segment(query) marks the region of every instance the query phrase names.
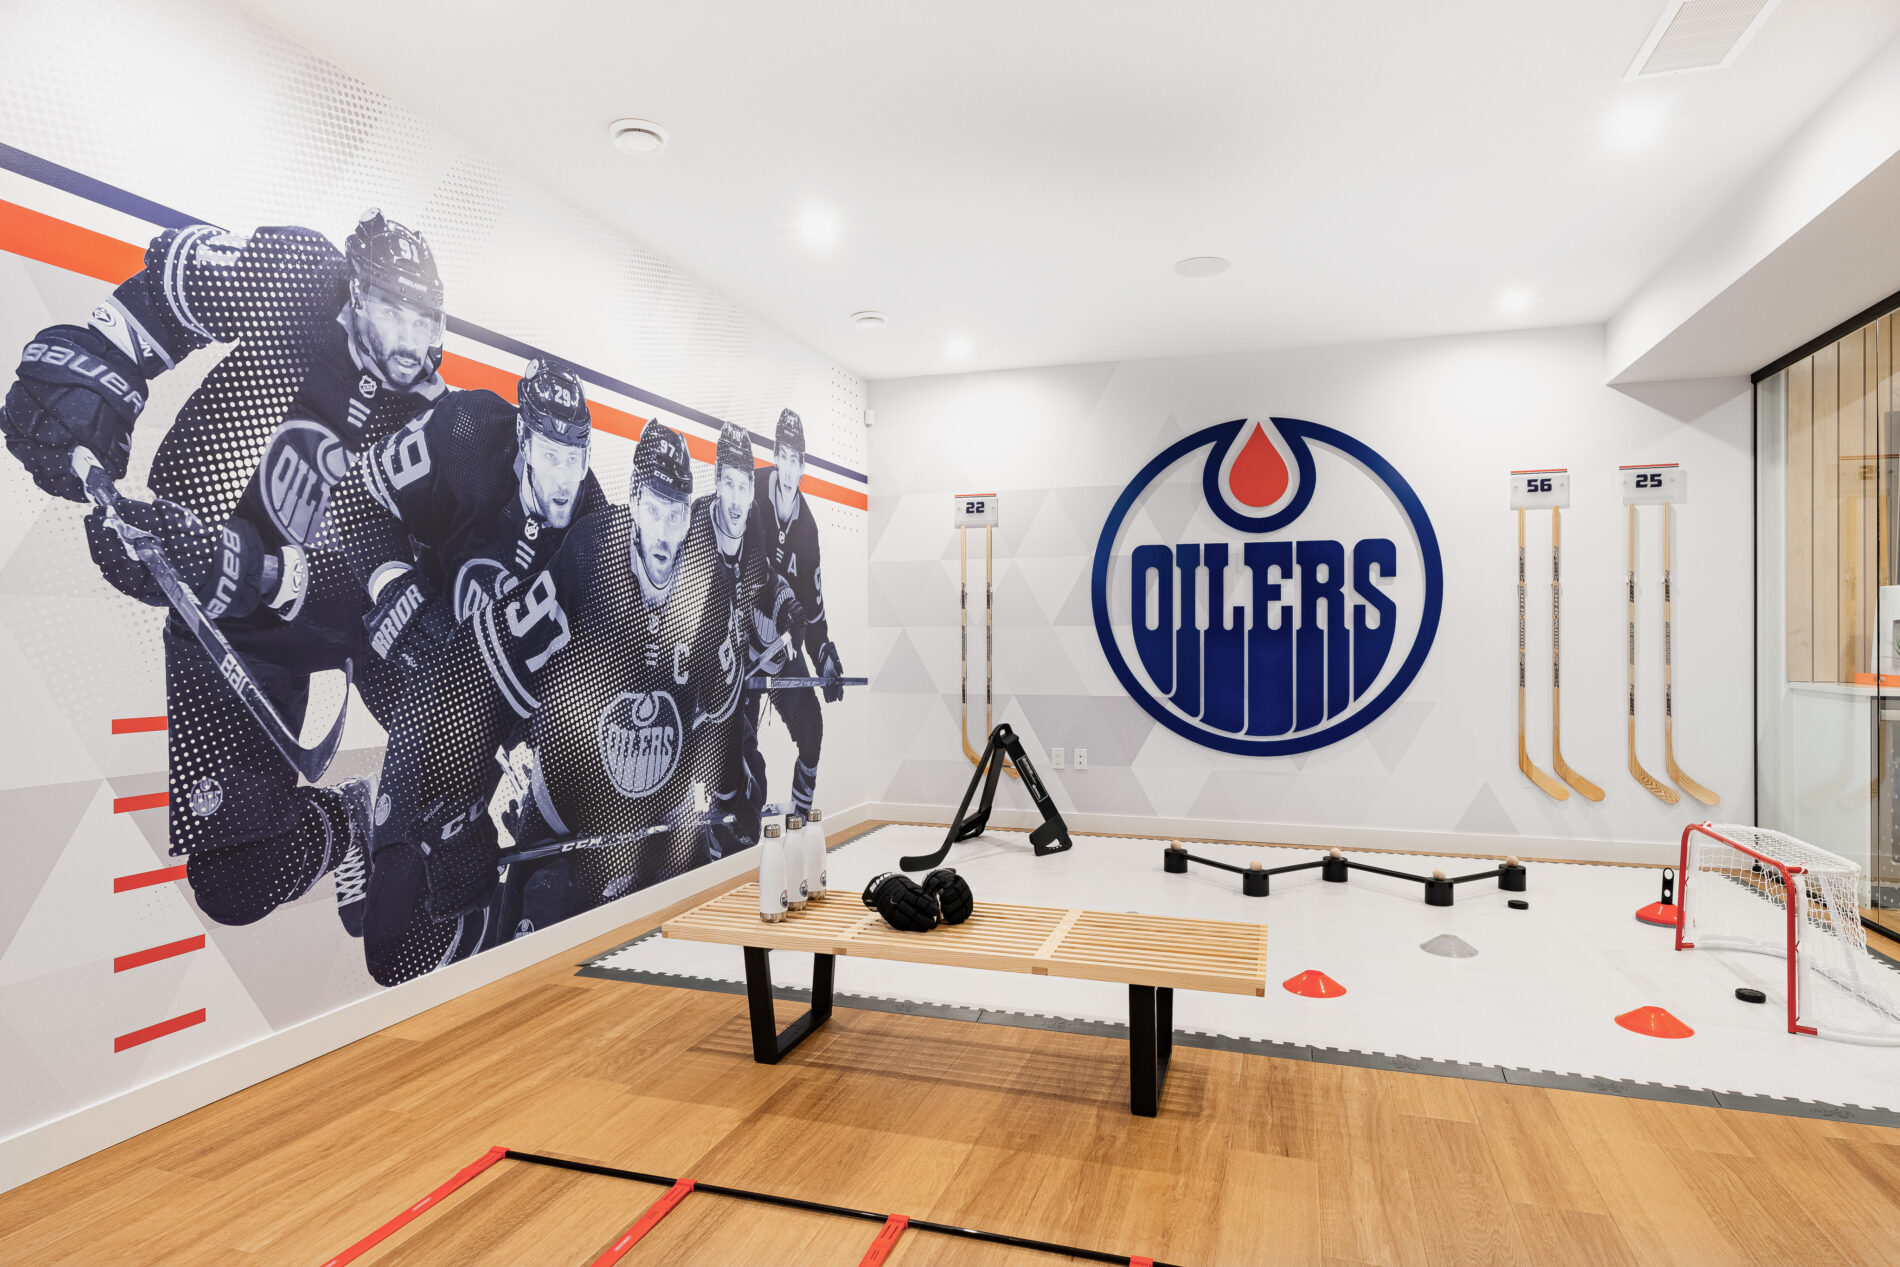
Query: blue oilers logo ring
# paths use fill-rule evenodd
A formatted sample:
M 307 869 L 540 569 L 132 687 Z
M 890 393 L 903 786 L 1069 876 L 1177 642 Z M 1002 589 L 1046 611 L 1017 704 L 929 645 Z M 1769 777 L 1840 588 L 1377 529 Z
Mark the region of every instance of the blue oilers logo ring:
M 683 731 L 680 712 L 671 694 L 665 691 L 621 693 L 601 711 L 598 729 L 598 742 L 603 768 L 612 786 L 624 797 L 633 798 L 645 795 L 662 786 L 673 773 L 682 749 Z
M 1309 752 L 1353 735 L 1385 712 L 1412 684 L 1429 653 L 1441 616 L 1444 582 L 1439 544 L 1424 506 L 1408 482 L 1383 456 L 1353 436 L 1313 422 L 1278 417 L 1235 421 L 1207 427 L 1171 445 L 1147 463 L 1120 495 L 1103 528 L 1092 567 L 1092 614 L 1104 653 L 1125 690 L 1157 721 L 1199 745 L 1234 754 L 1268 756 Z

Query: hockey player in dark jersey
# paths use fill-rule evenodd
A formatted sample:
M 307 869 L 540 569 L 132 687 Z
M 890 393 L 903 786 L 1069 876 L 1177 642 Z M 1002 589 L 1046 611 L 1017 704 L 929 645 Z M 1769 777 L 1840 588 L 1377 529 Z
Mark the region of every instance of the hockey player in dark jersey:
M 357 684 L 373 714 L 388 715 L 397 676 L 363 651 L 363 594 L 323 532 L 330 493 L 365 447 L 403 425 L 446 391 L 437 374 L 443 328 L 441 284 L 428 246 L 417 234 L 370 211 L 339 251 L 318 232 L 299 227 L 266 227 L 240 237 L 203 224 L 165 231 L 149 246 L 144 263 L 83 326 L 52 326 L 30 341 L 0 415 L 7 446 L 46 492 L 86 501 L 72 468 L 75 447 L 91 450 L 115 480 L 124 477 L 147 382 L 213 342 L 235 344 L 178 411 L 150 467 L 153 503 L 120 502 L 123 519 L 156 535 L 280 714 L 295 728 L 303 722 L 312 674 L 355 662 Z M 187 855 L 187 874 L 201 908 L 221 923 L 248 924 L 310 889 L 368 829 L 368 782 L 304 787 L 176 616 L 166 627 L 172 853 Z M 92 554 L 109 583 L 144 602 L 164 606 L 164 594 L 96 511 L 85 521 Z
M 507 708 L 487 674 L 470 619 L 549 565 L 571 526 L 607 503 L 590 470 L 591 421 L 579 377 L 558 362 L 530 362 L 512 404 L 487 391 L 460 392 L 373 449 L 339 499 L 339 513 L 357 514 L 366 500 L 380 519 L 355 535 L 360 545 L 381 536 L 382 550 L 360 553 L 357 564 L 374 606 L 365 620 L 375 654 L 406 664 L 405 689 L 392 722 L 375 807 L 374 851 L 362 910 L 366 963 L 382 985 L 405 980 L 480 948 L 498 861 L 498 835 L 487 809 L 501 774 L 496 753 L 523 721 Z M 338 871 L 339 898 L 349 927 L 352 895 L 344 892 L 347 864 Z M 541 650 L 558 651 L 558 633 Z
M 738 610 L 737 632 L 744 639 L 740 677 L 781 671 L 790 646 L 789 629 L 804 627 L 803 614 L 785 581 L 769 566 L 762 516 L 755 507 L 756 489 L 750 432 L 738 424 L 728 422 L 722 430 L 716 450 L 714 490 L 693 502 L 693 523 L 709 519 L 718 552 L 718 567 L 730 596 L 715 589 L 713 599 L 732 602 Z M 759 769 L 745 757 L 747 732 L 742 711 L 734 707 L 723 719 L 705 722 L 705 734 L 699 739 L 721 757 L 720 774 L 713 796 L 709 826 L 718 856 L 756 844 L 766 789 Z
M 803 626 L 795 628 L 788 662 L 781 671 L 788 676 L 812 676 L 807 657 L 816 665 L 816 676 L 835 680 L 843 677 L 843 667 L 835 644 L 831 641 L 824 607 L 818 529 L 800 486 L 806 451 L 802 420 L 796 412 L 784 408 L 779 417 L 775 439 L 775 465 L 757 469 L 754 518 L 760 520 L 772 570 L 786 582 L 797 602 Z M 824 724 L 816 692 L 812 687 L 773 689 L 770 700 L 784 722 L 797 751 L 791 786 L 791 804 L 795 812 L 806 815 L 812 807 Z M 761 691 L 747 690 L 744 701 L 745 757 L 761 786 L 765 781 L 764 763 L 756 741 Z M 844 687 L 839 684 L 823 687 L 826 702 L 841 700 Z
M 653 421 L 645 427 L 635 452 L 631 506 L 591 515 L 571 531 L 552 567 L 511 602 L 478 613 L 476 625 L 518 712 L 532 718 L 532 793 L 516 843 L 530 846 L 554 839 L 594 838 L 588 846 L 544 860 L 527 884 L 525 925 L 538 926 L 681 873 L 714 856 L 704 823 L 725 755 L 703 741 L 708 725 L 724 721 L 738 705 L 742 684 L 736 574 L 721 569 L 712 518 L 692 515 L 690 460 L 680 435 Z

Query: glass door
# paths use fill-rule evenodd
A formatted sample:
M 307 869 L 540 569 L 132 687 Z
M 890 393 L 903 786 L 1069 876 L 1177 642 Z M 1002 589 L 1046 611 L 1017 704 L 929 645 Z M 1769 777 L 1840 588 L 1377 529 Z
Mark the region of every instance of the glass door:
M 1864 880 L 1863 909 L 1867 919 L 1900 932 L 1900 749 L 1900 591 L 1895 572 L 1900 539 L 1893 503 L 1898 478 L 1894 408 L 1894 317 L 1890 313 L 1842 335 L 1757 382 L 1757 620 L 1758 813 L 1760 825 L 1788 833 L 1862 864 Z

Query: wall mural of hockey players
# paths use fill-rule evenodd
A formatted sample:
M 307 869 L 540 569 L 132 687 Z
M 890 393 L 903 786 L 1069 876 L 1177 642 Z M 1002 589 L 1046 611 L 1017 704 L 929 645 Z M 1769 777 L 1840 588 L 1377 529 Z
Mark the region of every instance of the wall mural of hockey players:
M 242 237 L 202 224 L 161 232 L 143 262 L 83 324 L 50 326 L 29 342 L 0 412 L 7 448 L 48 494 L 95 506 L 84 522 L 90 555 L 107 582 L 134 600 L 172 610 L 163 635 L 168 711 L 170 841 L 201 909 L 220 924 L 252 924 L 331 877 L 340 919 L 376 981 L 391 985 L 756 843 L 771 794 L 756 735 L 766 694 L 798 749 L 785 800 L 800 813 L 812 807 L 823 727 L 819 699 L 841 699 L 843 665 L 826 623 L 817 529 L 801 488 L 804 424 L 789 408 L 778 417 L 773 464 L 755 468 L 751 433 L 728 423 L 718 440 L 712 490 L 696 499 L 686 440 L 656 419 L 639 434 L 630 488 L 604 490 L 591 471 L 593 424 L 580 372 L 549 357 L 527 363 L 511 402 L 488 390 L 451 390 L 443 380 L 444 285 L 426 240 L 372 210 L 338 248 L 313 229 L 267 226 Z M 300 745 L 314 674 L 342 670 L 389 738 L 380 777 L 322 781 L 342 720 L 316 749 Z M 215 343 L 233 345 L 178 410 L 150 465 L 150 502 L 119 496 L 151 380 Z

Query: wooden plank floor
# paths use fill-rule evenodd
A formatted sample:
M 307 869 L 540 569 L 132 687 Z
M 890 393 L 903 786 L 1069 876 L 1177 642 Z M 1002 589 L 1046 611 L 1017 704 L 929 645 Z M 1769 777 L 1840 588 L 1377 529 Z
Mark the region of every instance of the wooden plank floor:
M 575 977 L 575 964 L 658 922 L 654 919 L 491 985 L 0 1197 L 0 1263 L 320 1264 L 497 1144 L 1189 1264 L 1752 1263 L 1900 1261 L 1900 1131 L 1177 1047 L 1159 1119 L 1128 1114 L 1125 1043 L 1115 1040 L 846 1009 L 776 1068 L 752 1063 L 742 997 Z M 359 1262 L 554 1267 L 588 1263 L 661 1192 L 647 1185 L 503 1161 Z M 625 1264 L 856 1264 L 878 1226 L 692 1194 Z M 1033 1267 L 1050 1257 L 912 1233 L 889 1261 L 896 1267 L 957 1263 Z

